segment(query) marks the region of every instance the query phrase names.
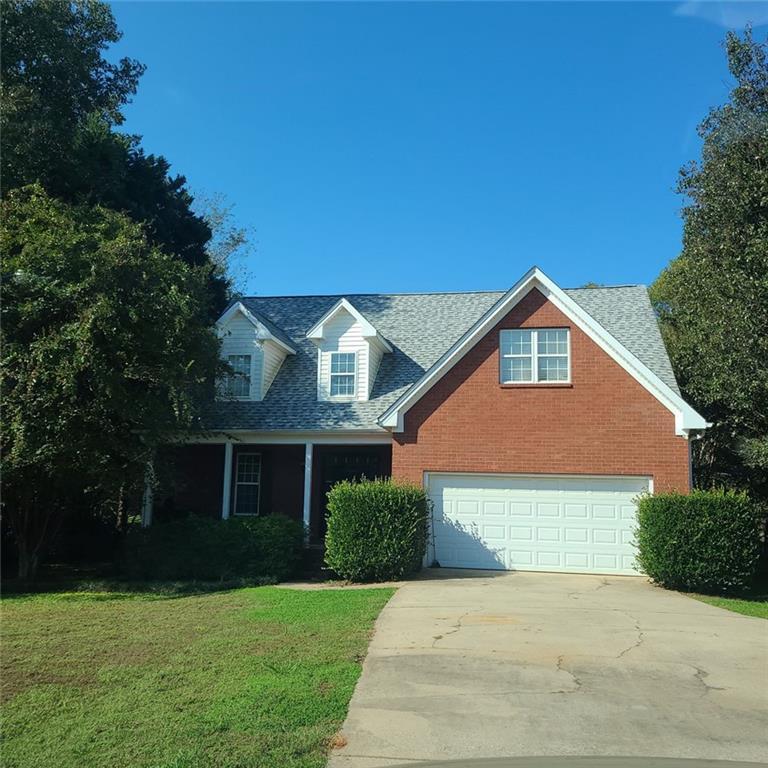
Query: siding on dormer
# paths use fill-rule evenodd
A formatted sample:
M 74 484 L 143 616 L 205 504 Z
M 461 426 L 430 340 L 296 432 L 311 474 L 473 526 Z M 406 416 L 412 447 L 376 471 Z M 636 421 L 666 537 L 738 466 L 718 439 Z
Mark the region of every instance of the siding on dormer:
M 318 400 L 367 400 L 369 393 L 369 382 L 368 371 L 370 344 L 363 336 L 359 322 L 346 311 L 340 311 L 324 324 L 324 338 L 319 342 L 318 353 Z M 330 362 L 332 352 L 356 353 L 356 392 L 353 398 L 330 398 Z
M 256 330 L 253 324 L 241 314 L 236 314 L 229 321 L 223 330 L 221 350 L 222 358 L 226 361 L 229 355 L 251 355 L 251 379 L 250 400 L 262 400 L 262 382 L 264 355 L 261 343 L 256 337 Z

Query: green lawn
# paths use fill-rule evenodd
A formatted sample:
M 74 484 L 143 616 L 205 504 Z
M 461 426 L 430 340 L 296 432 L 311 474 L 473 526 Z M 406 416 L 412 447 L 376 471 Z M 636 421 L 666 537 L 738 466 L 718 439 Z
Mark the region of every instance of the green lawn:
M 4 742 L 2 751 L 4 768 L 123 768 L 186 768 L 307 767 L 324 765 L 328 741 L 342 724 L 374 621 L 393 589 L 301 591 L 264 587 L 201 595 L 171 597 L 113 593 L 69 593 L 5 598 L 2 603 L 2 693 Z
M 712 596 L 700 595 L 695 595 L 694 598 L 712 605 L 749 616 L 768 619 L 768 597 L 765 596 L 747 599 Z

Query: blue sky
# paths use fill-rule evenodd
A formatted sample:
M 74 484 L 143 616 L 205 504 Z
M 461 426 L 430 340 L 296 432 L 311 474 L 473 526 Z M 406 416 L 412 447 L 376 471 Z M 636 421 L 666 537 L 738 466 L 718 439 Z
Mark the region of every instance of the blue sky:
M 721 42 L 727 26 L 768 21 L 760 4 L 680 3 L 281 3 L 125 2 L 112 5 L 124 37 L 113 54 L 133 56 L 148 65 L 123 129 L 142 135 L 146 151 L 164 154 L 196 193 L 226 196 L 239 223 L 250 228 L 256 246 L 246 265 L 248 293 L 290 294 L 504 289 L 535 263 L 564 287 L 598 283 L 649 283 L 681 248 L 680 198 L 673 191 L 679 167 L 699 154 L 696 124 L 728 95 L 729 83 Z

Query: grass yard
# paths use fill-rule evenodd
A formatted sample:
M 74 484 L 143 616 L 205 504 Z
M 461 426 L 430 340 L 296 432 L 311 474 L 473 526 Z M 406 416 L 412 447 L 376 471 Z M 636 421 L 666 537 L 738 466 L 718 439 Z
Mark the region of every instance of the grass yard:
M 764 619 L 768 619 L 768 597 L 764 596 L 747 599 L 700 595 L 694 595 L 695 598 L 705 603 L 745 615 Z
M 4 740 L 1 757 L 4 768 L 140 768 L 249 768 L 253 767 L 290 768 L 324 766 L 328 742 L 343 722 L 374 620 L 394 590 L 385 589 L 294 591 L 269 586 L 182 597 L 112 593 L 72 593 L 6 597 L 2 602 L 2 695 Z

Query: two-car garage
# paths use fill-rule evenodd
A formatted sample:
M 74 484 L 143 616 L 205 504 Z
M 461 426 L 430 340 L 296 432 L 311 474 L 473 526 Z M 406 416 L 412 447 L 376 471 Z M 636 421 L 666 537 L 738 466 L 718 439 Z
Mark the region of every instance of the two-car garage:
M 636 526 L 636 497 L 650 490 L 650 477 L 606 477 L 427 473 L 427 487 L 433 503 L 432 557 L 443 567 L 636 575 L 634 533 Z

